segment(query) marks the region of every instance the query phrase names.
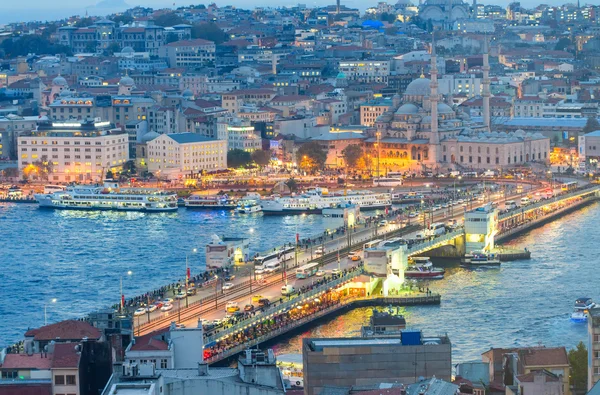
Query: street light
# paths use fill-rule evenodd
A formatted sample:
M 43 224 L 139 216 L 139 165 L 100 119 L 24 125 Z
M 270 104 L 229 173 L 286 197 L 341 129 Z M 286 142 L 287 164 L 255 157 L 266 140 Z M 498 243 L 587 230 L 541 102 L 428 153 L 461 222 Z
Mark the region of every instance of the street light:
M 456 201 L 456 179 L 460 180 L 463 178 L 460 176 L 458 176 L 454 178 L 453 197 L 453 201 L 451 205 L 451 216 L 453 216 L 453 208 L 454 204 Z
M 47 324 L 47 306 L 48 302 L 44 303 L 44 326 L 48 325 Z M 52 298 L 50 301 L 50 303 L 56 303 L 57 301 L 57 299 L 56 298 Z
M 124 309 L 125 300 L 124 296 L 123 287 L 123 275 L 121 275 L 120 278 L 120 312 L 122 313 Z M 130 276 L 134 273 L 130 270 L 126 272 L 128 276 Z
M 186 275 L 185 282 L 186 302 L 186 309 L 188 306 L 188 286 L 190 274 L 189 263 L 188 265 L 189 254 L 190 253 L 186 252 Z M 191 252 L 194 253 L 198 252 L 197 251 L 196 247 L 195 249 L 194 247 Z

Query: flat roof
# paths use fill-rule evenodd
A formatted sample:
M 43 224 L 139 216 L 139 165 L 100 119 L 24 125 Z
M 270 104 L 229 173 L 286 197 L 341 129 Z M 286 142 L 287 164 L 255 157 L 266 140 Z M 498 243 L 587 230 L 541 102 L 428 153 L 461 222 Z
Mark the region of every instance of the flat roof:
M 376 346 L 397 345 L 401 345 L 401 338 L 375 338 L 373 339 L 338 339 L 316 340 L 311 341 L 311 343 L 314 348 L 335 347 L 341 347 L 364 346 Z

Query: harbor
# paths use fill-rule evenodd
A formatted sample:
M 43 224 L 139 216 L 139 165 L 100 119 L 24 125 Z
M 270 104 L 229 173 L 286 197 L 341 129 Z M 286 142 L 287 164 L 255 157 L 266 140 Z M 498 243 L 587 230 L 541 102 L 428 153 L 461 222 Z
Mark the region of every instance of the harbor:
M 153 318 L 147 323 L 147 315 L 135 317 L 134 324 L 136 334 L 143 335 L 167 326 L 174 320 L 188 326 L 196 325 L 199 318 L 218 316 L 222 310 L 234 296 L 242 307 L 253 295 L 260 293 L 272 298 L 279 294 L 279 290 L 286 277 L 280 273 L 274 273 L 264 277 L 258 282 L 248 281 L 244 276 L 250 275 L 249 270 L 244 274 L 245 267 L 240 267 L 234 288 L 226 293 L 214 283 L 208 284 L 205 293 L 200 286 L 197 294 L 187 298 L 188 307 L 181 307 L 185 300 L 179 300 L 174 303 L 177 308 L 157 319 Z M 421 227 L 420 223 L 403 226 L 389 223 L 380 227 L 375 220 L 368 225 L 357 226 L 355 234 L 351 233 L 350 237 L 346 234 L 333 234 L 331 239 L 323 238 L 323 242 L 311 244 L 314 251 L 322 244 L 326 251 L 332 251 L 320 259 L 325 270 L 330 271 L 337 267 L 343 270 L 355 264 L 346 257 L 348 253 L 348 243 L 350 242 L 350 249 L 360 249 L 364 243 L 376 238 L 391 239 L 400 236 L 405 237 L 418 231 Z M 439 237 L 411 246 L 412 254 L 422 253 L 449 243 L 458 237 L 464 237 L 464 230 L 459 229 Z M 309 249 L 305 247 L 298 255 L 288 269 L 286 276 L 293 277 L 293 268 L 311 260 Z M 311 216 L 305 217 L 288 217 L 300 221 L 311 221 L 316 222 L 323 219 L 318 216 Z M 444 211 L 433 216 L 433 221 L 441 221 L 446 219 Z M 374 303 L 383 305 L 391 301 L 385 299 Z M 297 226 L 296 224 L 289 238 L 293 240 Z M 343 257 L 339 264 L 337 254 L 338 250 Z M 436 288 L 445 282 L 437 282 L 432 287 Z M 158 214 L 167 218 L 174 214 Z M 565 202 L 572 195 L 563 197 Z M 137 214 L 128 212 L 128 216 Z M 536 226 L 532 221 L 529 226 Z M 437 296 L 440 303 L 442 296 Z M 204 215 L 216 213 L 201 213 Z M 189 266 L 197 267 L 195 263 Z M 306 316 L 306 322 L 311 321 Z M 207 337 L 209 342 L 214 340 Z M 60 215 L 68 214 L 64 211 Z M 368 298 L 375 298 L 372 294 Z M 195 262 L 192 256 L 191 262 Z M 398 300 L 394 302 L 403 303 Z M 590 193 L 591 189 L 585 192 Z

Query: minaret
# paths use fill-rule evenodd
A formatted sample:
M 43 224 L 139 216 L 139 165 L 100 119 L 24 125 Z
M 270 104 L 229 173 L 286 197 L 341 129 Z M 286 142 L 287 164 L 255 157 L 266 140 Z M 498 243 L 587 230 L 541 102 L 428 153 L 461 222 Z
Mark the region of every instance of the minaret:
M 437 161 L 439 146 L 438 121 L 438 105 L 439 97 L 438 93 L 437 64 L 437 59 L 435 45 L 435 31 L 432 34 L 431 58 L 430 75 L 430 93 L 431 117 L 431 133 L 429 155 L 429 162 L 435 164 Z
M 487 35 L 484 40 L 483 67 L 482 66 L 483 76 L 482 98 L 483 104 L 483 121 L 486 127 L 486 131 L 490 131 L 491 126 L 490 113 L 490 85 L 489 70 L 490 72 L 489 59 L 488 48 Z

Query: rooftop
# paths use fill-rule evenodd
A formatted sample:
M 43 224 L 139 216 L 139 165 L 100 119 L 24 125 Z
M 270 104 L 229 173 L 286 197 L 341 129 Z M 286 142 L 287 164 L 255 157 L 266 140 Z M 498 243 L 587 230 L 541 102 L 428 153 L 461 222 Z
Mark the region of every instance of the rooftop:
M 25 333 L 25 337 L 32 337 L 37 341 L 47 341 L 59 339 L 66 340 L 80 340 L 84 338 L 98 340 L 101 336 L 101 331 L 85 321 L 71 320 L 67 320 L 30 330 Z
M 49 370 L 52 366 L 52 359 L 48 357 L 44 357 L 40 353 L 31 355 L 23 354 L 7 354 L 4 360 L 4 362 L 0 367 L 5 370 L 8 369 L 24 369 L 45 370 Z
M 52 355 L 52 368 L 77 368 L 79 364 L 80 354 L 76 349 L 77 343 L 58 343 L 54 345 L 54 351 Z
M 202 136 L 196 133 L 175 133 L 171 134 L 166 135 L 175 141 L 180 144 L 193 143 L 208 142 L 212 142 L 219 141 L 214 139 Z

